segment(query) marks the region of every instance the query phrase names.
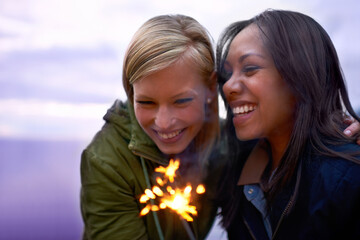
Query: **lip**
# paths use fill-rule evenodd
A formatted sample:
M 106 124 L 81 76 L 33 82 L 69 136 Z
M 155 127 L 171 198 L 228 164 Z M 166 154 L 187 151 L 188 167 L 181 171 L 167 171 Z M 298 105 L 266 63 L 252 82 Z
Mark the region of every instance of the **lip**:
M 257 105 L 252 102 L 246 101 L 235 101 L 237 102 L 232 102 L 231 101 L 230 106 L 232 110 L 239 107 L 246 105 L 251 106 L 253 106 L 254 110 L 251 111 L 246 113 L 238 113 L 234 114 L 233 112 L 233 121 L 234 125 L 242 125 L 252 117 L 258 107 Z
M 253 111 L 251 112 L 250 112 L 246 114 L 237 114 L 233 115 L 233 121 L 234 125 L 242 125 L 252 117 L 254 113 L 254 111 Z
M 157 138 L 160 142 L 168 144 L 170 143 L 174 143 L 180 140 L 184 134 L 184 133 L 186 129 L 184 127 L 184 129 L 172 131 L 168 131 L 168 133 L 164 132 L 160 132 L 163 134 L 168 134 L 173 133 L 179 131 L 180 131 L 180 133 L 173 137 L 169 138 L 164 138 L 159 135 L 159 131 L 154 130 L 154 132 Z

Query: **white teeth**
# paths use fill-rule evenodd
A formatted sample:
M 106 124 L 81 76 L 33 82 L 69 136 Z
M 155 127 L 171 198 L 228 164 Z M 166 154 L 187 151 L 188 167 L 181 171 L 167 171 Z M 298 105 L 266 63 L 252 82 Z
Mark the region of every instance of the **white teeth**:
M 179 130 L 168 134 L 157 132 L 160 137 L 164 139 L 169 139 L 174 137 L 180 134 L 181 130 Z
M 242 114 L 250 112 L 256 109 L 256 106 L 252 105 L 241 105 L 243 106 L 233 108 L 233 110 L 232 108 L 233 114 Z

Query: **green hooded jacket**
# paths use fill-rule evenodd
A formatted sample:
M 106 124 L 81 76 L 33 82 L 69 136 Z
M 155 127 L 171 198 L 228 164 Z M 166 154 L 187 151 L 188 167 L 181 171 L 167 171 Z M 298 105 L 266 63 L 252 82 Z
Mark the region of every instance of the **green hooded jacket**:
M 81 211 L 85 226 L 83 239 L 125 239 L 133 240 L 142 239 L 160 239 L 154 218 L 155 213 L 151 212 L 144 216 L 139 216 L 140 211 L 147 205 L 138 201 L 140 197 L 148 187 L 146 180 L 148 174 L 151 186 L 157 183 L 151 177 L 156 167 L 168 165 L 169 160 L 163 157 L 156 145 L 142 130 L 135 117 L 132 105 L 117 100 L 104 116 L 105 124 L 82 154 L 81 165 Z M 216 215 L 217 208 L 213 200 L 217 178 L 220 170 L 219 166 L 209 164 L 209 175 L 204 181 L 207 192 L 196 200 L 199 204 L 198 215 L 193 222 L 186 223 L 193 231 L 196 239 L 204 239 L 211 228 Z M 178 214 L 168 209 L 164 209 L 156 212 L 165 239 L 190 239 Z M 218 165 L 222 159 L 212 158 Z M 146 166 L 145 172 L 142 166 Z

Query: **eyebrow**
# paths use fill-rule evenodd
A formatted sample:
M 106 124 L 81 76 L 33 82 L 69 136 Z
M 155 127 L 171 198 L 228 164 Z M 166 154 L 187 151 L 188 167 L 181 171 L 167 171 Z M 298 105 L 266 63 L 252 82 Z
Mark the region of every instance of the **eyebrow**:
M 244 61 L 247 57 L 253 56 L 257 56 L 263 59 L 265 59 L 265 57 L 263 55 L 255 53 L 250 53 L 240 56 L 239 61 L 238 59 L 239 63 L 240 63 Z
M 192 96 L 190 97 L 197 97 L 198 95 L 198 93 L 192 89 L 189 89 L 189 90 L 182 92 L 171 97 L 173 99 L 175 99 L 183 96 L 184 95 L 188 95 L 188 94 Z M 139 99 L 147 99 L 152 100 L 153 98 L 153 97 L 146 95 L 142 94 L 138 94 L 137 97 Z
M 152 98 L 146 95 L 140 94 L 135 95 L 134 93 L 134 100 L 135 98 L 135 97 L 141 99 L 150 99 Z
M 189 89 L 189 90 L 182 92 L 172 97 L 172 98 L 176 98 L 181 97 L 184 95 L 188 95 L 188 94 L 193 96 L 194 97 L 198 96 L 198 93 L 192 89 Z

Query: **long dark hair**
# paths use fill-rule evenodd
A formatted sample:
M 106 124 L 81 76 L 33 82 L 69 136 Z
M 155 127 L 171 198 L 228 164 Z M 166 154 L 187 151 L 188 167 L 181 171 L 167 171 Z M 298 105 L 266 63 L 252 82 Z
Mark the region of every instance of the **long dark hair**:
M 345 127 L 344 118 L 344 112 L 359 121 L 359 117 L 355 113 L 350 103 L 345 82 L 336 51 L 330 38 L 326 32 L 314 19 L 301 13 L 281 10 L 268 10 L 247 21 L 235 22 L 225 29 L 219 40 L 216 51 L 218 79 L 221 93 L 227 109 L 227 130 L 229 145 L 231 147 L 230 164 L 219 192 L 231 199 L 223 206 L 223 223 L 225 227 L 230 223 L 240 199 L 236 199 L 236 185 L 244 160 L 239 149 L 242 144 L 236 137 L 232 119 L 232 113 L 226 102 L 222 88 L 227 79 L 223 72 L 223 64 L 226 59 L 229 50 L 229 46 L 236 35 L 247 26 L 254 24 L 258 26 L 264 46 L 271 55 L 277 69 L 280 74 L 292 91 L 296 99 L 295 120 L 294 126 L 288 146 L 275 173 L 270 182 L 263 177 L 267 200 L 270 205 L 274 198 L 290 180 L 298 165 L 298 161 L 305 152 L 306 146 L 310 145 L 320 154 L 332 156 L 339 156 L 349 160 L 356 161 L 354 157 L 350 154 L 332 151 L 328 146 L 335 144 L 341 144 L 354 141 L 356 137 L 350 138 L 346 137 L 342 132 Z

